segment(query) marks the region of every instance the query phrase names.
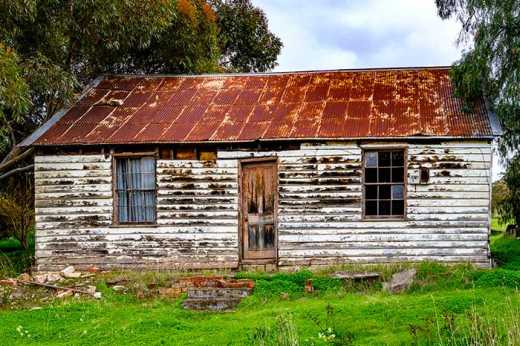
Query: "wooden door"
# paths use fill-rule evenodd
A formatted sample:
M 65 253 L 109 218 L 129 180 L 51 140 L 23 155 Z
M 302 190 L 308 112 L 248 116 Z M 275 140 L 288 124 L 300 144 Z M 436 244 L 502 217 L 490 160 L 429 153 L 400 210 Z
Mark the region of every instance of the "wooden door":
M 276 229 L 277 189 L 277 168 L 276 161 L 269 161 L 265 162 L 252 162 L 242 163 L 241 196 L 241 210 L 242 256 L 244 260 L 275 260 L 277 253 L 277 233 Z

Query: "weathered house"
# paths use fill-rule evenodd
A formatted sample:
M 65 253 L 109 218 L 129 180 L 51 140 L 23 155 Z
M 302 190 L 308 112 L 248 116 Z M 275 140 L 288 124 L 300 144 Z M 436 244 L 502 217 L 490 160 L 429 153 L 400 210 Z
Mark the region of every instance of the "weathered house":
M 447 262 L 469 262 L 484 266 L 489 265 L 490 188 L 491 180 L 492 141 L 501 129 L 481 101 L 469 112 L 464 112 L 462 102 L 453 95 L 448 68 L 402 68 L 234 75 L 182 76 L 108 76 L 98 80 L 72 107 L 60 112 L 21 145 L 35 147 L 36 258 L 38 270 L 55 270 L 71 263 L 77 267 L 230 268 L 251 264 L 286 266 L 433 260 Z

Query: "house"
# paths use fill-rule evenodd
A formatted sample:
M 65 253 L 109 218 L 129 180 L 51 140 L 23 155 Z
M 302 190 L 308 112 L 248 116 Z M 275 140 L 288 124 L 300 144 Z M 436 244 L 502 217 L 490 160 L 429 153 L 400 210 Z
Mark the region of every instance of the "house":
M 97 80 L 73 106 L 58 113 L 21 144 L 35 148 L 36 257 L 38 270 L 55 270 L 71 264 L 79 268 L 234 268 L 253 265 L 286 267 L 348 263 L 382 263 L 404 261 L 470 262 L 480 266 L 489 266 L 490 194 L 493 139 L 500 134 L 500 126 L 482 101 L 476 101 L 472 110 L 465 113 L 463 102 L 454 96 L 448 67 L 434 67 L 193 76 L 106 76 Z

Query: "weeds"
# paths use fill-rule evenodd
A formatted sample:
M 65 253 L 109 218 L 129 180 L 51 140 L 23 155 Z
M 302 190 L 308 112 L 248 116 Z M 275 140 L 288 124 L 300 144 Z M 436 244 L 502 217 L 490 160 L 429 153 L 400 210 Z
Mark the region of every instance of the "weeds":
M 312 338 L 308 340 L 312 345 L 318 343 L 323 343 L 331 345 L 351 345 L 354 339 L 354 335 L 340 327 L 336 317 L 337 311 L 331 304 L 327 304 L 325 308 L 325 316 L 314 314 L 307 315 L 308 319 L 314 323 L 319 330 L 317 338 Z
M 6 255 L 0 252 L 0 278 L 7 277 L 11 277 L 15 275 L 16 271 L 13 263 L 10 258 Z
M 276 317 L 274 325 L 268 325 L 257 328 L 254 330 L 250 338 L 251 344 L 261 346 L 299 346 L 300 344 L 295 324 L 291 314 L 283 314 Z

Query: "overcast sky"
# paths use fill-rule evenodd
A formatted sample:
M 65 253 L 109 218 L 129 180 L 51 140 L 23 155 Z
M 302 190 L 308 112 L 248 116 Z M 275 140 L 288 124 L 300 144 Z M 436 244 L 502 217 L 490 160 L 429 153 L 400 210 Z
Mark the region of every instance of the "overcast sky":
M 455 44 L 461 27 L 455 20 L 443 21 L 438 17 L 434 0 L 272 0 L 253 0 L 253 3 L 263 9 L 268 17 L 270 29 L 281 38 L 284 46 L 278 60 L 279 64 L 274 71 L 285 71 L 378 67 L 426 66 L 439 66 L 450 65 L 461 57 L 461 49 Z M 494 179 L 499 174 L 498 161 L 494 160 Z

